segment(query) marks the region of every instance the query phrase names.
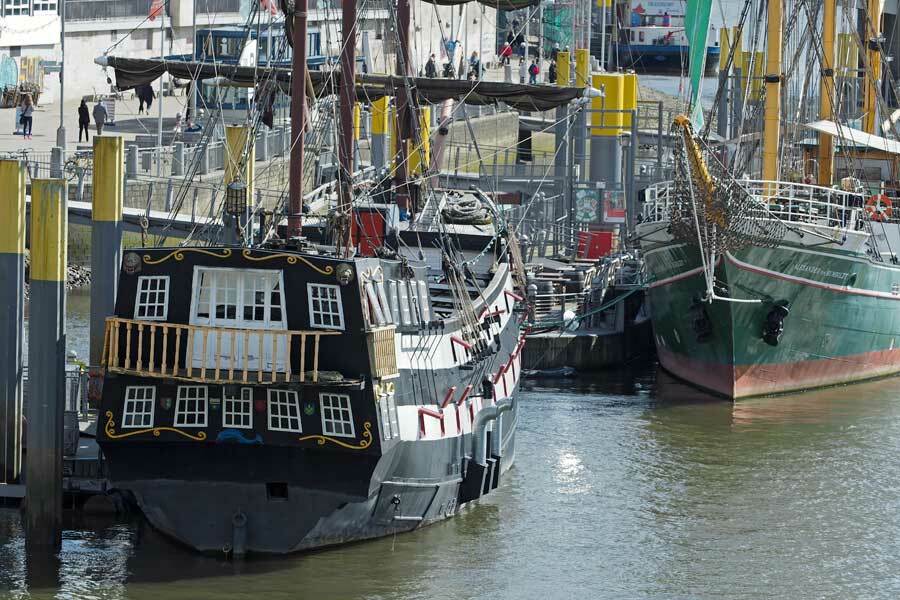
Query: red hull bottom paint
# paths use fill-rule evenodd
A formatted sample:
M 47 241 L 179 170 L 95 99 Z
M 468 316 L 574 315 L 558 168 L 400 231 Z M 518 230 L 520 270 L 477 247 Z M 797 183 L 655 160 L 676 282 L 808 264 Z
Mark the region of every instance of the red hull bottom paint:
M 900 348 L 825 359 L 773 364 L 739 365 L 734 366 L 712 363 L 677 354 L 657 344 L 657 350 L 661 365 L 672 374 L 699 387 L 733 399 L 785 393 L 867 380 L 900 373 Z

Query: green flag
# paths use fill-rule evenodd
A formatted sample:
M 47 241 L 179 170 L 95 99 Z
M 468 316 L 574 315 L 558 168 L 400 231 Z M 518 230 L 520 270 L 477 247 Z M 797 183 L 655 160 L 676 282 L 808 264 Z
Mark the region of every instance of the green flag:
M 685 16 L 685 36 L 688 42 L 689 50 L 689 71 L 691 86 L 691 120 L 695 131 L 699 131 L 703 124 L 703 113 L 700 101 L 707 47 L 707 42 L 712 4 L 712 0 L 687 0 L 687 4 Z

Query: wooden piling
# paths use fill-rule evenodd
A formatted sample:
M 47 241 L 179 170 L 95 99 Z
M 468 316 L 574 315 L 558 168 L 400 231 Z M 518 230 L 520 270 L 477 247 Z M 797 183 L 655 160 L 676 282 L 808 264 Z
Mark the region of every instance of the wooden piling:
M 0 483 L 12 484 L 19 480 L 22 466 L 22 420 L 23 374 L 25 236 L 25 167 L 23 161 L 3 160 L 0 164 L 0 280 L 3 284 L 0 288 L 0 350 L 4 358 L 0 363 Z
M 59 547 L 62 521 L 62 457 L 63 415 L 65 400 L 65 287 L 67 267 L 66 241 L 67 237 L 66 184 L 64 179 L 32 179 L 29 338 L 29 389 L 27 451 L 26 528 L 27 544 L 37 547 Z
M 89 365 L 96 366 L 101 364 L 106 317 L 114 315 L 116 293 L 121 257 L 121 229 L 124 194 L 124 142 L 120 136 L 94 136 L 94 163 L 91 250 L 92 283 L 91 288 L 90 347 Z

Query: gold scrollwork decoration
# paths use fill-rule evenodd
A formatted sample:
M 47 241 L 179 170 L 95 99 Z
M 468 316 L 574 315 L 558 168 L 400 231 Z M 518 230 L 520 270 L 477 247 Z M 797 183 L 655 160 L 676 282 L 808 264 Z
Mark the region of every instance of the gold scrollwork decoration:
M 318 445 L 323 445 L 327 442 L 333 443 L 339 446 L 353 450 L 363 450 L 369 447 L 372 443 L 371 422 L 367 421 L 364 424 L 364 430 L 362 434 L 362 438 L 358 444 L 350 444 L 331 437 L 320 435 L 310 435 L 299 437 L 297 441 L 316 440 Z
M 326 265 L 323 269 L 317 266 L 304 257 L 292 254 L 283 253 L 258 256 L 253 256 L 252 252 L 248 249 L 244 249 L 242 254 L 245 259 L 256 262 L 261 262 L 280 258 L 284 258 L 288 264 L 293 265 L 302 262 L 314 270 L 324 275 L 330 275 L 334 272 L 334 268 L 330 265 Z
M 175 250 L 167 255 L 159 259 L 154 259 L 149 255 L 143 255 L 143 262 L 150 265 L 160 264 L 172 258 L 178 261 L 184 260 L 184 252 L 192 252 L 204 254 L 217 258 L 227 258 L 231 256 L 232 252 L 230 249 L 223 249 L 220 253 L 197 248 L 180 248 L 182 249 Z
M 113 415 L 112 411 L 107 411 L 106 415 L 108 419 L 104 429 L 106 435 L 111 439 L 120 439 L 151 432 L 155 437 L 159 437 L 162 431 L 167 431 L 175 433 L 196 441 L 204 441 L 207 437 L 205 432 L 199 432 L 195 435 L 170 427 L 159 427 L 137 430 L 125 433 L 116 433 L 115 427 L 116 423 L 113 419 Z

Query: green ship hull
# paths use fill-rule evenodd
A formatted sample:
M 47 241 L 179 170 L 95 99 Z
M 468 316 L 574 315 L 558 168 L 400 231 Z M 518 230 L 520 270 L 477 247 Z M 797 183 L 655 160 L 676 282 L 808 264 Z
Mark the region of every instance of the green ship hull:
M 894 374 L 900 370 L 900 268 L 870 259 L 864 251 L 839 250 L 840 244 L 782 244 L 772 248 L 752 246 L 719 257 L 715 271 L 717 295 L 752 302 L 702 301 L 708 287 L 697 247 L 669 239 L 643 244 L 646 268 L 650 278 L 648 293 L 656 345 L 661 365 L 671 373 L 695 385 L 734 399 L 835 385 Z

